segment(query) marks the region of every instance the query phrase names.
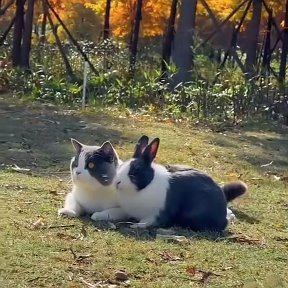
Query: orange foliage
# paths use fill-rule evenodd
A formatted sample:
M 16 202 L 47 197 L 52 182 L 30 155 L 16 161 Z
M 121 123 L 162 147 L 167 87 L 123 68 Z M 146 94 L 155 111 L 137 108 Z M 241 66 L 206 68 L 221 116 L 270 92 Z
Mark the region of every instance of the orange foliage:
M 167 20 L 169 16 L 170 10 L 171 0 L 144 0 L 143 3 L 142 15 L 141 30 L 141 36 L 153 37 L 162 35 L 165 28 L 167 24 Z M 112 0 L 111 18 L 110 19 L 112 27 L 112 33 L 117 37 L 123 38 L 128 36 L 131 32 L 131 28 L 133 24 L 135 16 L 136 0 Z M 103 16 L 105 12 L 106 0 L 95 0 L 95 3 L 86 4 L 86 6 L 92 9 Z

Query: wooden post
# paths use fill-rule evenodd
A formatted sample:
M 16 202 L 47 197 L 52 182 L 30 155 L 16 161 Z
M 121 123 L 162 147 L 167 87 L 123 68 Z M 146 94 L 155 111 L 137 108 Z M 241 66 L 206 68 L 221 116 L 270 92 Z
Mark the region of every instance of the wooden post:
M 88 62 L 85 61 L 84 63 L 83 80 L 83 87 L 82 104 L 82 110 L 84 110 L 85 109 L 86 99 L 87 81 L 88 69 L 89 64 L 88 63 Z

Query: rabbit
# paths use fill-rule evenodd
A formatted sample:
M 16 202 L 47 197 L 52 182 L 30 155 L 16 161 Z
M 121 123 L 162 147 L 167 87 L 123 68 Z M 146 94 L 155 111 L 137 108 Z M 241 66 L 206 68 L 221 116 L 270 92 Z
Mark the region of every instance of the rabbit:
M 73 184 L 71 192 L 66 195 L 64 207 L 58 210 L 59 215 L 71 217 L 78 217 L 84 214 L 92 214 L 91 219 L 95 220 L 93 214 L 109 208 L 112 211 L 110 217 L 121 217 L 118 214 L 118 204 L 115 185 L 113 184 L 113 180 L 116 174 L 116 170 L 122 162 L 119 158 L 118 154 L 109 141 L 104 142 L 101 146 L 91 146 L 85 145 L 72 138 L 71 142 L 76 152 L 76 156 L 72 158 L 70 165 L 71 178 Z M 115 209 L 116 216 L 112 215 Z
M 178 226 L 196 231 L 223 231 L 227 226 L 229 218 L 234 216 L 231 210 L 227 209 L 227 203 L 246 193 L 247 189 L 246 184 L 240 181 L 230 183 L 221 187 L 207 174 L 188 166 L 174 165 L 164 166 L 153 162 L 156 156 L 159 147 L 160 139 L 156 137 L 148 146 L 149 138 L 144 134 L 139 140 L 136 146 L 133 158 L 123 163 L 118 170 L 114 180 L 117 190 L 119 203 L 125 214 L 138 220 L 139 222 L 132 225 L 131 228 L 145 228 L 151 226 L 165 228 L 173 226 Z

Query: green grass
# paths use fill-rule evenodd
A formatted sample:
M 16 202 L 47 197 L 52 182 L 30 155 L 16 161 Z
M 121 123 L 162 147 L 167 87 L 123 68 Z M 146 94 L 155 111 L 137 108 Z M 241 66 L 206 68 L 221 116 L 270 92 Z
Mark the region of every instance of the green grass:
M 94 287 L 108 287 L 112 285 L 141 287 L 288 287 L 288 227 L 287 166 L 288 138 L 286 129 L 263 123 L 249 124 L 218 133 L 206 127 L 193 127 L 187 124 L 175 124 L 168 121 L 161 121 L 150 116 L 129 116 L 119 113 L 100 110 L 81 113 L 74 111 L 59 112 L 53 107 L 26 106 L 1 98 L 0 103 L 0 244 L 0 287 Z M 228 232 L 221 236 L 209 234 L 194 234 L 188 231 L 177 230 L 177 235 L 185 235 L 189 241 L 181 244 L 155 240 L 155 231 L 136 231 L 119 224 L 115 231 L 104 223 L 93 223 L 87 219 L 62 219 L 57 217 L 57 210 L 63 204 L 64 196 L 70 189 L 68 166 L 73 153 L 69 137 L 74 137 L 83 142 L 91 144 L 111 139 L 123 160 L 130 157 L 136 140 L 142 133 L 162 138 L 157 161 L 163 163 L 179 163 L 191 165 L 206 171 L 222 183 L 238 179 L 244 180 L 249 185 L 249 194 L 233 203 L 232 208 L 239 220 L 230 226 Z M 214 273 L 205 284 L 201 283 L 199 273 L 193 274 L 193 268 Z M 115 281 L 115 273 L 121 269 L 128 273 L 129 282 Z M 14 164 L 31 170 L 30 174 L 13 172 L 9 167 Z M 32 226 L 38 220 L 44 225 L 39 227 Z M 283 286 L 274 282 L 280 279 Z M 240 235 L 247 236 L 242 242 Z M 271 165 L 260 167 L 272 161 Z

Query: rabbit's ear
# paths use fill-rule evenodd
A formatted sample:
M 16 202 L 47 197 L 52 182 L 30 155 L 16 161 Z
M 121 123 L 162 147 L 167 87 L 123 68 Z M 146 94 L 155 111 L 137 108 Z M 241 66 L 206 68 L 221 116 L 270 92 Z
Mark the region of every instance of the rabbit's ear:
M 83 144 L 76 140 L 72 138 L 71 137 L 71 142 L 74 148 L 77 153 L 81 153 L 80 152 L 83 146 Z
M 139 158 L 141 156 L 145 149 L 148 144 L 149 140 L 148 136 L 144 135 L 138 140 L 138 142 L 135 147 L 135 152 L 134 150 L 133 158 Z
M 158 149 L 160 141 L 160 139 L 159 138 L 155 138 L 145 149 L 142 155 L 142 156 L 146 162 L 147 160 L 150 164 L 153 161 L 156 156 Z

